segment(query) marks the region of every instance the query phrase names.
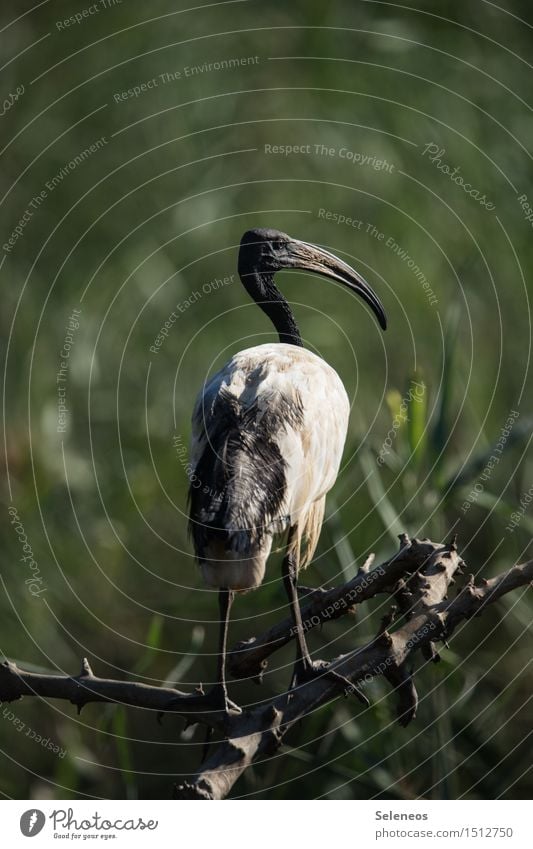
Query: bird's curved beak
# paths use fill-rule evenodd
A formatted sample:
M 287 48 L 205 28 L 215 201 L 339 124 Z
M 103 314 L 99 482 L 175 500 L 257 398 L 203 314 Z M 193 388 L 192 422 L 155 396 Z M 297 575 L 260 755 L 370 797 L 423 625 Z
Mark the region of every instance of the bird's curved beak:
M 350 266 L 334 255 L 312 244 L 291 238 L 286 247 L 286 253 L 281 262 L 282 268 L 307 270 L 335 280 L 345 285 L 357 294 L 370 306 L 383 330 L 387 328 L 387 320 L 383 305 L 377 295 L 363 277 Z

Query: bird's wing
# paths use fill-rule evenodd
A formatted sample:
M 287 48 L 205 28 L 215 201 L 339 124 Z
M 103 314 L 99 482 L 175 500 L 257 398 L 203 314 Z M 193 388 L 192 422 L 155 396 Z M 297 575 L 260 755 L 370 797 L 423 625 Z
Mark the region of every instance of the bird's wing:
M 205 387 L 198 397 L 194 412 L 191 454 L 193 473 L 190 490 L 191 529 L 197 552 L 202 550 L 212 535 L 225 535 L 229 544 L 244 550 L 247 546 L 260 545 L 265 534 L 272 534 L 290 525 L 305 524 L 313 504 L 320 501 L 334 482 L 338 471 L 346 433 L 349 407 L 344 387 L 334 370 L 311 352 L 289 345 L 276 344 L 258 346 L 236 355 Z

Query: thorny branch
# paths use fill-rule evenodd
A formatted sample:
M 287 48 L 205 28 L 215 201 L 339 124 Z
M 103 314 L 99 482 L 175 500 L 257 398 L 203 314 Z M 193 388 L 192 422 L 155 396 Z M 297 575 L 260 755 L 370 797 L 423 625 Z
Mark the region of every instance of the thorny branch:
M 370 642 L 334 659 L 328 664 L 316 662 L 321 671 L 335 670 L 355 685 L 382 674 L 392 686 L 397 698 L 398 721 L 405 726 L 416 716 L 418 699 L 413 680 L 413 656 L 419 650 L 426 659 L 439 660 L 435 644 L 448 639 L 460 622 L 482 614 L 486 606 L 512 590 L 533 583 L 533 561 L 514 566 L 503 574 L 476 585 L 471 574 L 453 600 L 448 600 L 448 591 L 456 575 L 463 573 L 464 562 L 458 553 L 455 540 L 446 545 L 416 539 L 412 541 L 404 533 L 400 538 L 400 549 L 393 558 L 370 571 L 371 558 L 352 581 L 334 589 L 307 591 L 310 602 L 301 609 L 305 629 L 352 612 L 355 605 L 381 592 L 394 596 L 395 605 L 383 619 L 378 634 Z M 73 677 L 26 672 L 7 661 L 0 665 L 0 701 L 13 701 L 27 695 L 66 699 L 81 709 L 88 702 L 111 702 L 183 715 L 188 722 L 201 723 L 224 735 L 191 780 L 175 788 L 175 798 L 224 799 L 237 780 L 250 765 L 272 755 L 279 748 L 290 729 L 310 712 L 347 692 L 334 677 L 323 675 L 240 714 L 236 709 L 229 717 L 206 710 L 202 703 L 202 691 L 187 695 L 175 689 L 95 677 L 85 659 L 80 674 Z M 260 678 L 270 655 L 295 637 L 290 620 L 285 620 L 262 634 L 236 646 L 231 654 L 231 669 L 235 676 Z
M 84 706 L 93 702 L 107 702 L 155 710 L 160 715 L 166 713 L 175 713 L 184 717 L 189 724 L 201 722 L 214 729 L 224 730 L 226 718 L 224 713 L 205 709 L 202 700 L 203 692 L 201 686 L 194 694 L 187 694 L 173 688 L 151 686 L 140 683 L 101 678 L 94 675 L 87 659 L 83 658 L 81 672 L 75 676 L 65 676 L 37 673 L 25 671 L 8 660 L 0 664 L 0 702 L 11 702 L 19 699 L 26 695 L 68 700 L 77 707 L 79 714 Z
M 401 535 L 400 549 L 394 557 L 370 571 L 369 568 L 373 561 L 373 554 L 367 559 L 355 577 L 351 581 L 328 590 L 320 589 L 308 591 L 302 600 L 311 597 L 311 602 L 301 608 L 302 620 L 306 632 L 319 625 L 349 613 L 353 613 L 356 605 L 380 593 L 389 592 L 392 585 L 406 573 L 422 566 L 434 549 L 433 544 L 424 539 L 413 546 L 405 535 Z M 234 677 L 256 677 L 260 678 L 267 666 L 267 658 L 274 652 L 292 640 L 294 636 L 292 619 L 288 618 L 273 626 L 260 636 L 241 642 L 234 647 L 229 658 L 230 671 Z

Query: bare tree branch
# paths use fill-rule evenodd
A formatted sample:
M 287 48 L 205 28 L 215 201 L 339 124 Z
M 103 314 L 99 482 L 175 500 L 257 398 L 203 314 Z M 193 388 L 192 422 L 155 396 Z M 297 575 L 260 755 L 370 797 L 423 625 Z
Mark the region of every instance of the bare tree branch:
M 405 574 L 422 567 L 427 560 L 434 552 L 434 544 L 427 540 L 411 540 L 404 533 L 400 537 L 400 549 L 393 557 L 369 571 L 368 566 L 374 557 L 370 557 L 352 580 L 340 586 L 327 590 L 321 589 L 308 591 L 306 597 L 312 596 L 310 603 L 302 607 L 302 618 L 305 631 L 354 611 L 355 606 L 379 593 L 389 592 Z M 239 643 L 234 647 L 229 655 L 229 669 L 235 678 L 255 677 L 260 679 L 267 665 L 267 658 L 294 638 L 294 631 L 292 619 L 288 618 L 276 624 L 259 636 Z
M 406 666 L 414 653 L 423 647 L 448 637 L 462 620 L 481 613 L 484 608 L 512 589 L 529 584 L 533 581 L 533 561 L 512 568 L 506 574 L 485 582 L 482 587 L 475 587 L 471 580 L 453 601 L 446 600 L 449 585 L 464 564 L 457 553 L 455 541 L 447 546 L 415 542 L 410 545 L 412 550 L 420 545 L 432 547 L 433 552 L 429 559 L 424 549 L 425 568 L 414 573 L 408 583 L 411 601 L 405 624 L 391 634 L 386 627 L 367 645 L 333 661 L 329 666 L 360 685 L 370 678 L 382 674 L 394 686 L 398 699 L 398 721 L 404 726 L 415 717 L 418 700 L 411 673 Z M 226 797 L 235 783 L 249 765 L 269 756 L 278 749 L 290 728 L 309 713 L 339 695 L 338 685 L 324 674 L 322 678 L 313 681 L 231 722 L 227 741 L 221 744 L 203 764 L 192 780 L 176 788 L 176 798 L 221 799 Z M 414 553 L 417 563 L 422 552 L 417 549 Z
M 25 672 L 9 661 L 0 665 L 0 701 L 12 701 L 26 695 L 66 699 L 80 708 L 89 702 L 112 702 L 182 715 L 189 722 L 200 722 L 222 733 L 224 738 L 212 751 L 192 779 L 175 788 L 175 798 L 222 799 L 229 794 L 234 784 L 249 766 L 271 756 L 278 749 L 289 730 L 310 712 L 349 691 L 329 671 L 333 670 L 360 687 L 380 674 L 391 684 L 397 697 L 398 721 L 405 726 L 415 717 L 418 701 L 412 670 L 413 655 L 420 650 L 426 658 L 438 659 L 435 643 L 448 639 L 460 622 L 481 614 L 487 606 L 508 592 L 533 582 L 533 561 L 512 567 L 504 574 L 476 586 L 472 575 L 452 601 L 447 598 L 449 587 L 464 566 L 454 540 L 448 545 L 410 539 L 402 534 L 398 555 L 370 572 L 364 569 L 349 583 L 332 590 L 314 592 L 310 604 L 302 611 L 306 628 L 349 612 L 355 604 L 380 592 L 387 592 L 394 596 L 396 606 L 384 617 L 377 636 L 365 645 L 338 657 L 329 663 L 316 662 L 317 677 L 250 710 L 228 716 L 205 710 L 201 692 L 186 694 L 177 690 L 95 677 L 86 660 L 78 676 L 68 677 Z M 240 673 L 256 674 L 271 653 L 294 638 L 288 622 L 282 622 L 265 634 L 246 642 L 233 652 L 233 668 Z
M 35 696 L 68 700 L 77 707 L 79 713 L 86 704 L 93 702 L 108 702 L 154 710 L 160 713 L 172 712 L 183 716 L 189 724 L 201 722 L 213 728 L 223 731 L 227 717 L 224 713 L 206 709 L 202 701 L 202 692 L 200 687 L 197 693 L 187 694 L 172 688 L 150 686 L 141 683 L 100 678 L 94 675 L 87 659 L 83 658 L 81 673 L 76 676 L 63 676 L 30 672 L 22 670 L 14 663 L 6 661 L 0 664 L 0 702 L 11 702 L 26 696 Z

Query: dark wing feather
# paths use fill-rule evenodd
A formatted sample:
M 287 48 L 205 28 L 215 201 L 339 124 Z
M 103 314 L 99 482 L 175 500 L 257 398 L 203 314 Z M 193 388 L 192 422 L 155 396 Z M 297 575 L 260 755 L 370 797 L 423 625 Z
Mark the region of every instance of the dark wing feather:
M 189 527 L 197 554 L 201 557 L 208 541 L 214 537 L 222 538 L 227 549 L 247 553 L 261 545 L 266 534 L 276 530 L 275 524 L 283 520 L 282 512 L 286 488 L 286 463 L 274 438 L 281 428 L 289 426 L 299 427 L 303 419 L 303 412 L 299 396 L 294 396 L 289 400 L 279 393 L 271 394 L 267 404 L 264 397 L 245 405 L 222 385 L 216 394 L 208 410 L 201 401 L 197 408 L 195 427 L 204 431 L 204 446 L 194 470 L 189 491 L 190 514 Z

